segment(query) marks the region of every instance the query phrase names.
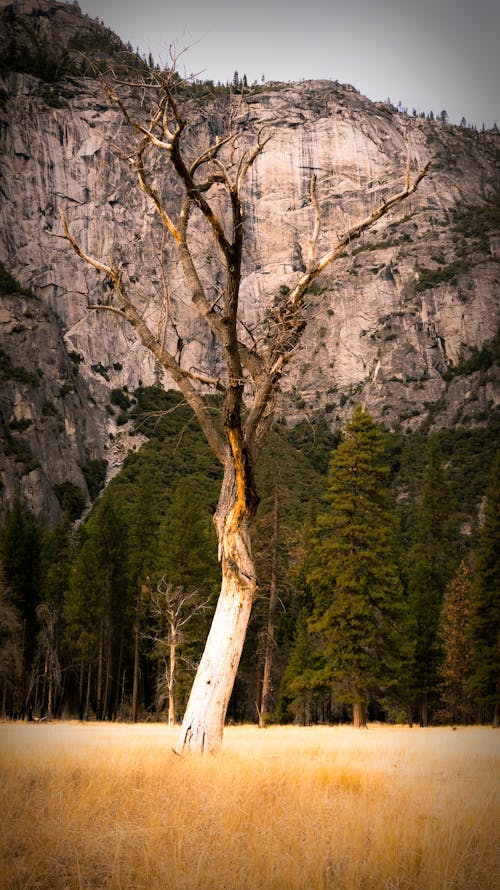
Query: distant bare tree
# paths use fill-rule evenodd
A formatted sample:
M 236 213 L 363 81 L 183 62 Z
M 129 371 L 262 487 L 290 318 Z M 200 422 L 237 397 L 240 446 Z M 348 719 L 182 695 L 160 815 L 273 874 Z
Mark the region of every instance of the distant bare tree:
M 197 615 L 204 611 L 208 601 L 201 601 L 198 591 L 194 590 L 187 591 L 181 586 L 169 584 L 163 576 L 158 583 L 156 590 L 151 594 L 150 612 L 154 622 L 154 630 L 143 635 L 154 642 L 153 652 L 162 668 L 158 678 L 158 695 L 168 697 L 168 724 L 173 727 L 176 718 L 175 689 L 177 678 L 178 648 L 184 637 L 183 628 Z
M 61 671 L 58 650 L 58 642 L 57 633 L 59 617 L 56 608 L 50 603 L 44 602 L 39 604 L 36 610 L 36 615 L 39 627 L 37 645 L 37 650 L 34 665 L 34 680 L 33 684 L 36 688 L 36 704 L 38 704 L 38 697 L 39 683 L 42 683 L 41 702 L 42 711 L 46 708 L 46 716 L 50 721 L 53 716 L 56 693 L 61 689 Z

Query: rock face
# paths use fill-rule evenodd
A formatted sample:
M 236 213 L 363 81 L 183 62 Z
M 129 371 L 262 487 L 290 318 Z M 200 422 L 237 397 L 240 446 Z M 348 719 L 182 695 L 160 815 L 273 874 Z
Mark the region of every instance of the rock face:
M 246 197 L 247 248 L 242 293 L 244 325 L 255 333 L 282 288 L 291 286 L 302 269 L 312 225 L 309 193 L 311 174 L 317 173 L 323 218 L 320 248 L 334 244 L 338 233 L 371 210 L 402 182 L 406 154 L 404 130 L 408 123 L 415 169 L 431 158 L 432 168 L 416 195 L 362 239 L 312 289 L 306 335 L 283 383 L 281 410 L 290 421 L 323 412 L 334 427 L 340 425 L 360 400 L 391 428 L 416 426 L 431 412 L 435 426 L 481 422 L 498 403 L 498 372 L 487 351 L 498 330 L 498 157 L 499 136 L 408 117 L 387 106 L 372 103 L 351 87 L 327 81 L 272 86 L 244 98 L 237 112 L 248 135 L 265 126 L 272 138 L 252 169 Z M 86 491 L 81 467 L 90 459 L 104 459 L 117 466 L 130 443 L 109 406 L 111 390 L 161 381 L 165 387 L 172 384 L 116 314 L 87 311 L 87 302 L 106 302 L 106 282 L 78 259 L 58 236 L 62 209 L 82 249 L 105 261 L 111 256 L 121 263 L 135 296 L 153 327 L 162 325 L 162 299 L 167 287 L 186 366 L 218 370 L 210 339 L 201 320 L 194 318 L 178 263 L 119 149 L 131 144 L 127 127 L 94 78 L 87 77 L 78 49 L 111 55 L 122 48 L 116 36 L 80 13 L 78 6 L 39 0 L 0 0 L 0 37 L 9 61 L 3 68 L 1 90 L 1 155 L 0 260 L 24 287 L 32 288 L 39 300 L 10 294 L 2 297 L 1 332 L 5 361 L 42 379 L 35 398 L 27 383 L 4 376 L 2 412 L 6 434 L 21 421 L 31 423 L 18 433 L 29 446 L 40 467 L 26 472 L 26 465 L 6 455 L 1 466 L 4 502 L 9 504 L 16 489 L 27 495 L 35 508 L 57 519 L 53 483 L 70 479 Z M 191 99 L 193 127 L 187 137 L 198 145 L 222 128 L 230 97 L 221 95 L 211 101 Z M 217 295 L 217 261 L 201 227 L 194 227 L 198 265 L 205 280 Z M 159 165 L 155 174 L 169 200 L 175 200 L 175 184 Z M 56 414 L 40 426 L 44 400 L 54 403 Z M 75 389 L 60 397 L 66 374 Z

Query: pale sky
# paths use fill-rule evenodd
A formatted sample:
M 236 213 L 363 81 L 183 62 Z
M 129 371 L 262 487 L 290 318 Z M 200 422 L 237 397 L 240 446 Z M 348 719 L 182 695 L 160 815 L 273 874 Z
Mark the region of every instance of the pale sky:
M 496 0 L 322 0 L 180 0 L 78 0 L 83 13 L 100 19 L 123 39 L 158 61 L 168 63 L 170 43 L 179 50 L 190 47 L 181 59 L 180 72 L 223 82 L 232 80 L 235 69 L 250 82 L 265 80 L 293 81 L 304 79 L 328 79 L 350 83 L 371 99 L 401 101 L 408 110 L 448 112 L 450 121 L 458 123 L 463 115 L 468 122 L 489 127 L 500 122 L 500 3 Z

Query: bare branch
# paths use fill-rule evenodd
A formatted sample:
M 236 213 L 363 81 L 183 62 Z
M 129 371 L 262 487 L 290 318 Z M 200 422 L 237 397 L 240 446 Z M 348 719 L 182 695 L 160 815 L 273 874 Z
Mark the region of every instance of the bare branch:
M 114 285 L 119 279 L 119 274 L 116 269 L 101 262 L 85 253 L 81 248 L 72 235 L 68 227 L 66 218 L 64 213 L 61 211 L 61 219 L 64 231 L 64 235 L 60 235 L 53 233 L 57 237 L 65 238 L 70 244 L 77 255 L 87 263 L 110 278 Z
M 77 255 L 90 265 L 107 275 L 113 284 L 113 288 L 119 307 L 112 307 L 108 304 L 97 304 L 93 308 L 114 311 L 129 322 L 138 335 L 143 346 L 153 353 L 159 362 L 168 372 L 178 386 L 196 416 L 213 452 L 220 462 L 224 464 L 226 448 L 223 440 L 211 417 L 207 406 L 199 393 L 193 386 L 191 381 L 205 383 L 223 391 L 221 382 L 204 374 L 202 382 L 199 373 L 184 370 L 149 328 L 142 315 L 131 300 L 123 282 L 121 271 L 113 264 L 108 266 L 85 253 L 69 230 L 64 214 L 62 214 L 64 233 L 62 237 L 66 238 Z
M 275 332 L 270 340 L 269 359 L 266 372 L 262 374 L 260 384 L 255 394 L 245 429 L 245 434 L 251 448 L 258 449 L 271 422 L 278 382 L 298 343 L 305 325 L 304 314 L 304 298 L 312 282 L 330 265 L 343 254 L 348 245 L 393 208 L 413 194 L 429 170 L 430 162 L 425 165 L 410 185 L 408 181 L 408 161 L 405 170 L 405 186 L 403 190 L 390 197 L 365 218 L 357 222 L 339 237 L 336 245 L 321 256 L 318 260 L 313 259 L 309 267 L 291 291 L 282 305 L 275 310 L 276 322 Z M 311 184 L 311 196 L 315 218 L 315 223 L 310 252 L 316 252 L 316 246 L 319 235 L 320 209 L 316 194 L 316 182 Z
M 236 184 L 237 189 L 239 190 L 244 179 L 257 158 L 263 151 L 268 142 L 272 139 L 271 135 L 267 136 L 264 140 L 261 140 L 261 136 L 264 131 L 262 128 L 258 135 L 258 140 L 257 144 L 252 151 L 247 159 L 245 161 L 243 156 L 240 162 L 240 168 L 237 175 Z
M 135 159 L 135 166 L 141 190 L 151 199 L 163 223 L 177 243 L 181 243 L 182 237 L 180 232 L 167 212 L 157 192 L 150 183 L 147 176 L 144 165 L 144 153 L 148 144 L 148 139 L 147 137 L 142 140 L 137 149 Z

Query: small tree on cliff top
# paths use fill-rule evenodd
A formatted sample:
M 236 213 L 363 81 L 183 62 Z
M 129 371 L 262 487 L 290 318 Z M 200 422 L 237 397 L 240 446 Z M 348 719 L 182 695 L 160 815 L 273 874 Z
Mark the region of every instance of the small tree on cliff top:
M 131 85 L 104 77 L 100 80 L 109 99 L 121 112 L 131 131 L 127 152 L 135 171 L 139 186 L 151 202 L 177 254 L 192 301 L 192 310 L 203 320 L 224 370 L 219 378 L 187 366 L 177 339 L 155 332 L 133 295 L 133 286 L 115 257 L 106 262 L 82 251 L 63 216 L 64 236 L 81 258 L 107 276 L 111 294 L 105 305 L 91 305 L 89 309 L 110 311 L 131 325 L 144 346 L 149 349 L 174 381 L 195 414 L 213 452 L 223 466 L 224 474 L 215 518 L 223 580 L 217 607 L 184 718 L 177 750 L 215 751 L 220 746 L 227 707 L 235 678 L 257 584 L 251 550 L 249 523 L 259 503 L 253 474 L 255 463 L 272 422 L 281 378 L 305 328 L 305 297 L 316 278 L 345 251 L 349 244 L 414 192 L 425 174 L 428 164 L 412 181 L 409 151 L 402 188 L 338 237 L 336 243 L 319 256 L 321 214 L 315 175 L 310 187 L 311 233 L 305 272 L 299 273 L 281 292 L 280 302 L 261 321 L 258 330 L 249 331 L 238 314 L 245 226 L 242 189 L 250 171 L 272 137 L 261 130 L 253 135 L 245 121 L 243 100 L 228 97 L 225 133 L 209 137 L 201 151 L 199 137 L 192 138 L 198 112 L 187 87 L 175 72 L 148 72 L 149 81 L 140 84 L 149 106 L 132 102 Z M 194 224 L 217 249 L 219 293 L 210 293 L 195 262 Z M 158 154 L 177 180 L 177 206 L 171 194 L 166 200 L 151 158 Z M 221 394 L 222 424 L 215 422 L 212 410 L 200 391 L 200 384 Z M 173 331 L 177 329 L 167 295 L 164 316 Z

